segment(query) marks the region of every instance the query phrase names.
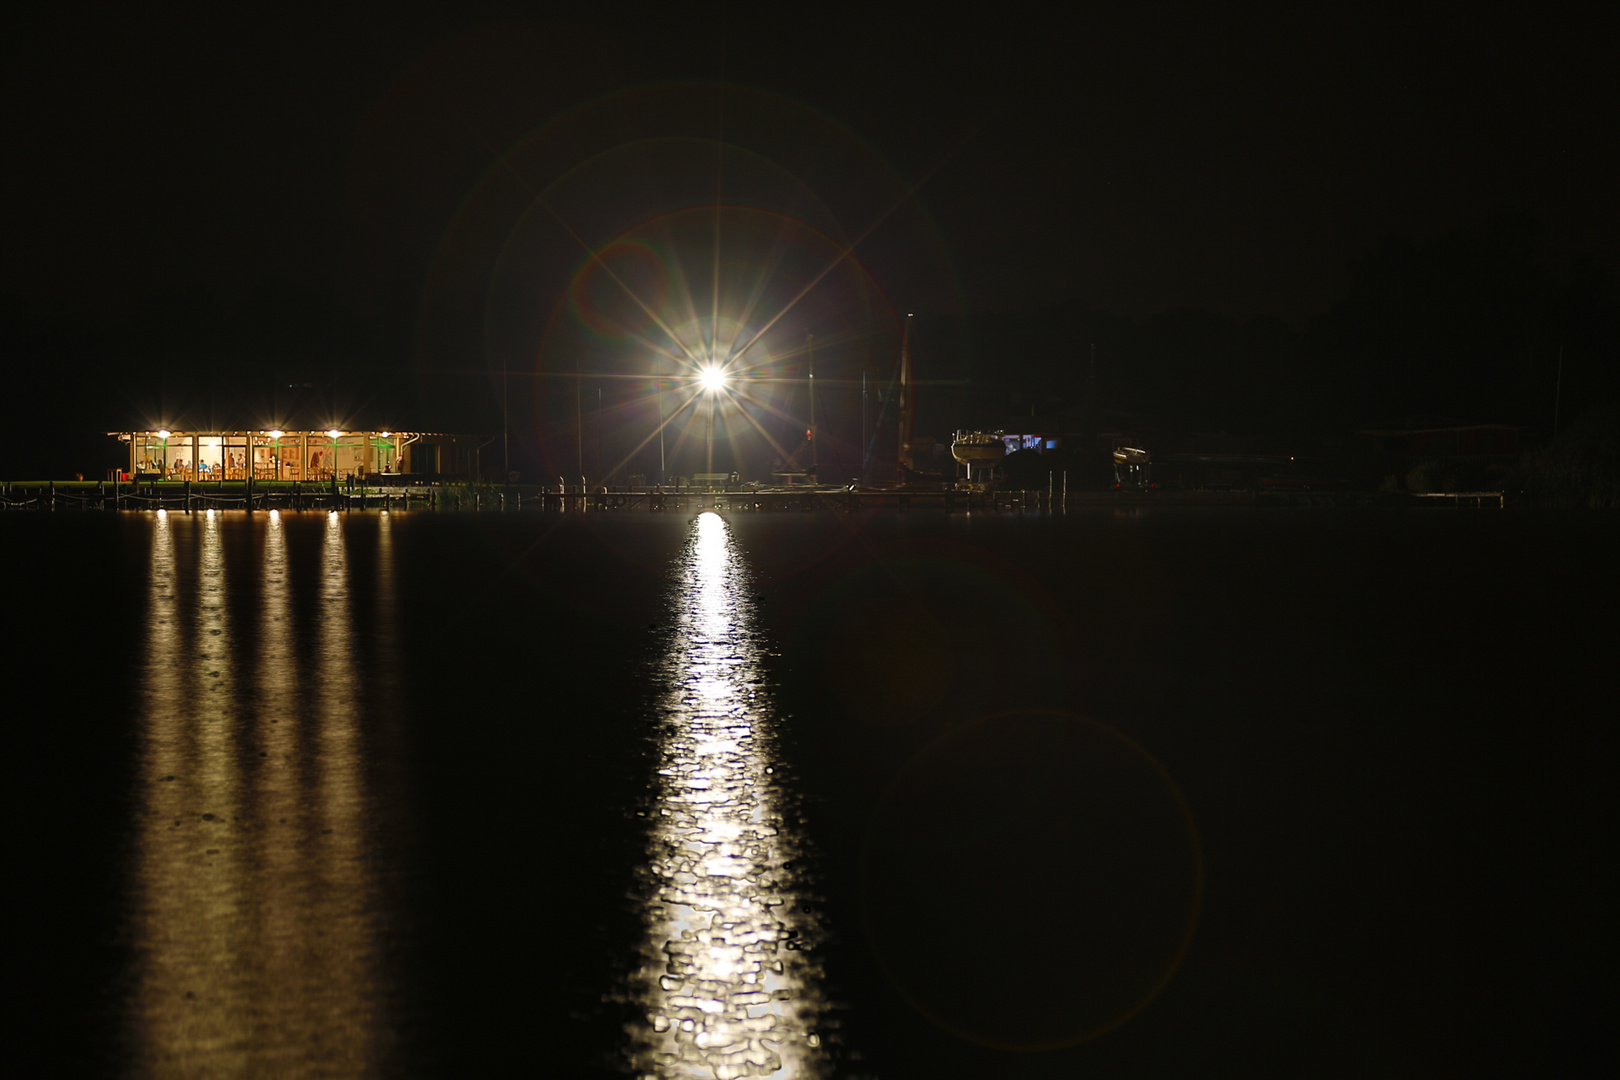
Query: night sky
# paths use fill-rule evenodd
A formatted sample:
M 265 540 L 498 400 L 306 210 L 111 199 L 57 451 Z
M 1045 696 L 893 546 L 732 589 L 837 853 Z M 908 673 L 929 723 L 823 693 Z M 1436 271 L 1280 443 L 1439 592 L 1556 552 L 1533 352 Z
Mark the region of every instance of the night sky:
M 1240 322 L 1266 316 L 1302 332 L 1350 289 L 1350 266 L 1392 236 L 1421 242 L 1513 212 L 1534 219 L 1536 259 L 1557 274 L 1582 252 L 1612 268 L 1620 243 L 1614 191 L 1615 34 L 1593 5 L 1505 15 L 1470 6 L 1328 5 L 1116 5 L 989 8 L 731 5 L 458 5 L 454 13 L 417 5 L 347 4 L 312 13 L 268 5 L 50 9 L 6 18 L 7 218 L 0 284 L 8 321 L 37 327 L 13 338 L 7 367 L 27 365 L 45 319 L 80 321 L 147 366 L 165 361 L 147 346 L 178 327 L 267 307 L 303 327 L 293 341 L 341 352 L 363 337 L 378 371 L 488 369 L 532 356 L 583 253 L 650 219 L 715 200 L 759 206 L 853 246 L 860 271 L 893 311 L 948 320 L 1069 303 L 1131 319 L 1188 307 Z M 542 213 L 570 183 L 577 194 Z
M 1509 471 L 1574 430 L 1598 451 L 1544 456 L 1538 476 L 1569 505 L 1615 505 L 1620 341 L 1616 19 L 1601 5 L 1300 4 L 545 4 L 471 3 L 9 5 L 3 18 L 5 228 L 0 243 L 0 483 L 103 477 L 129 461 L 109 432 L 365 428 L 469 434 L 488 441 L 479 476 L 546 484 L 706 472 L 699 409 L 673 431 L 667 469 L 656 436 L 671 335 L 759 333 L 757 408 L 724 419 L 713 465 L 764 480 L 805 434 L 805 336 L 814 334 L 823 482 L 865 477 L 877 443 L 897 475 L 893 374 L 909 312 L 920 387 L 916 432 L 948 441 L 953 429 L 1081 432 L 1075 488 L 1111 483 L 1105 434 L 1164 451 L 1290 456 L 1305 474 L 1398 492 L 1422 467 L 1411 460 L 1351 475 L 1357 433 L 1391 425 L 1515 424 L 1525 456 L 1434 482 L 1443 490 L 1525 492 Z M 1165 764 L 1213 814 L 1209 919 L 1234 962 L 1336 970 L 1431 1063 L 1558 1059 L 1607 1021 L 1583 986 L 1600 964 L 1605 786 L 1600 731 L 1610 544 L 1599 528 L 1504 514 L 1512 532 L 1363 516 L 1332 541 L 1321 516 L 1226 525 L 1125 513 L 1099 554 L 1004 533 L 995 566 L 1065 598 L 1049 617 L 1018 589 L 979 608 L 959 582 L 1002 584 L 976 561 L 916 577 L 963 631 L 1012 627 L 962 677 L 998 709 L 1093 679 L 1077 707 L 1138 723 L 1143 745 L 1193 719 Z M 626 678 L 619 659 L 648 642 L 639 561 L 603 545 L 583 571 L 534 542 L 496 589 L 483 533 L 470 532 L 424 577 L 400 652 L 431 688 L 423 716 L 459 705 L 482 671 L 538 674 L 492 681 L 517 716 L 579 649 L 605 666 L 568 683 L 579 693 Z M 55 713 L 109 700 L 148 631 L 120 630 L 143 604 L 145 546 L 120 542 L 108 578 L 50 571 L 107 556 L 100 528 L 59 547 L 20 545 L 25 681 L 56 709 L 23 747 L 56 828 L 29 832 L 54 867 L 116 798 L 127 740 L 86 740 Z M 421 753 L 446 867 L 475 860 L 504 884 L 525 874 L 497 824 L 531 811 L 529 780 L 552 729 L 526 726 L 534 751 L 499 755 L 507 778 L 486 784 L 487 744 L 440 724 Z M 889 555 L 841 540 L 827 572 L 758 591 L 764 622 L 830 641 L 837 581 L 914 586 L 887 564 L 952 567 L 958 556 L 898 524 Z M 442 1036 L 504 1052 L 525 996 L 489 1000 L 459 991 Z M 442 926 L 533 927 L 529 893 L 502 885 L 496 920 L 476 887 Z M 1267 1025 L 1214 979 L 1190 987 L 1230 1045 Z M 809 717 L 836 685 L 787 642 L 783 698 Z M 44 876 L 33 902 L 110 903 L 73 867 Z M 1313 990 L 1297 1002 L 1354 1042 L 1359 1014 Z M 802 554 L 788 527 L 754 534 L 783 567 Z M 818 783 L 835 792 L 851 754 L 829 737 Z M 68 950 L 35 1005 L 82 977 Z M 610 761 L 618 727 L 574 725 Z M 640 707 L 609 692 L 558 712 Z M 537 957 L 571 930 L 521 938 Z M 974 699 L 950 697 L 937 710 L 952 725 Z M 582 853 L 594 833 L 562 829 Z

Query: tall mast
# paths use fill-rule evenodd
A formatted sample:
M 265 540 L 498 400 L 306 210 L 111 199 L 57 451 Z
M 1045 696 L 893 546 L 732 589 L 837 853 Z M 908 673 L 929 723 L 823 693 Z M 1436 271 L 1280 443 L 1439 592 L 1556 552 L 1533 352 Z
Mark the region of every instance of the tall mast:
M 809 425 L 808 434 L 811 452 L 810 474 L 813 478 L 818 477 L 818 452 L 816 435 L 813 333 L 806 332 L 806 346 L 808 362 L 809 410 Z
M 908 312 L 904 327 L 900 359 L 898 452 L 897 467 L 897 483 L 903 483 L 910 458 L 910 442 L 913 424 L 913 395 L 911 391 L 912 375 L 909 348 L 912 314 Z

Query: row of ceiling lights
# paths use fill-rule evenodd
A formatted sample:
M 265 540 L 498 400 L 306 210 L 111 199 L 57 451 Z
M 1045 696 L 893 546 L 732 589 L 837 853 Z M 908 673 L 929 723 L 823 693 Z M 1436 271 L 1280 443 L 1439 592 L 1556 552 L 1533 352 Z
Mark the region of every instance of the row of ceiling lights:
M 279 439 L 283 437 L 285 433 L 280 429 L 266 431 L 262 433 L 272 438 Z M 171 432 L 165 429 L 147 433 L 163 439 L 171 438 Z M 336 439 L 348 433 L 333 429 L 326 431 L 327 436 Z M 388 431 L 381 431 L 378 436 L 382 438 L 389 438 L 393 434 Z

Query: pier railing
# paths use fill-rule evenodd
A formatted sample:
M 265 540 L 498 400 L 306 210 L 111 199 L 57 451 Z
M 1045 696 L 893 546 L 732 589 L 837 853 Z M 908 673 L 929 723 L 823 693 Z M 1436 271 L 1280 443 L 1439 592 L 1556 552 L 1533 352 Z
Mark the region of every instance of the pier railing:
M 1453 507 L 1460 508 L 1465 506 L 1481 508 L 1494 504 L 1498 508 L 1505 508 L 1504 491 L 1472 491 L 1470 492 L 1411 493 L 1413 498 L 1432 500 L 1445 500 Z

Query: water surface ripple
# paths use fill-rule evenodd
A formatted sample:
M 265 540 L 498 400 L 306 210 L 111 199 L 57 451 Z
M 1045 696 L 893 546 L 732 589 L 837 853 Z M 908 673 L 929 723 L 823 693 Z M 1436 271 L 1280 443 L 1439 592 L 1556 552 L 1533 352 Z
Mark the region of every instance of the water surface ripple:
M 232 553 L 258 561 L 257 627 L 233 622 L 224 523 L 217 513 L 184 516 L 159 513 L 153 517 L 141 737 L 141 793 L 134 839 L 132 936 L 138 957 L 135 992 L 128 1011 L 138 1074 L 167 1077 L 364 1076 L 380 1070 L 374 1040 L 388 1026 L 379 1014 L 378 915 L 367 852 L 370 821 L 343 525 L 335 513 L 321 523 L 314 611 L 301 623 L 291 601 L 288 528 L 276 511 L 265 516 L 252 551 Z

